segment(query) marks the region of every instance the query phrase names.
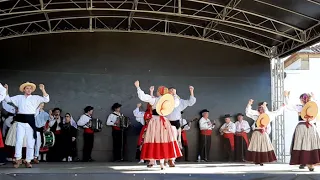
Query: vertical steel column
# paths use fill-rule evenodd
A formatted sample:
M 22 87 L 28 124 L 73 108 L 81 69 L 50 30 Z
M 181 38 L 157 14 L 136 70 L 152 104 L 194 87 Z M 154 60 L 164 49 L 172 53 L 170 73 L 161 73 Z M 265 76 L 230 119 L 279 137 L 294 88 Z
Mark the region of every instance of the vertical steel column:
M 284 64 L 279 57 L 275 57 L 274 55 L 276 54 L 276 49 L 272 48 L 271 53 L 270 65 L 271 67 L 271 83 L 272 111 L 276 110 L 281 107 L 284 102 L 284 94 L 283 96 L 284 88 Z M 281 115 L 276 117 L 276 118 L 272 124 L 272 143 L 273 143 L 278 161 L 284 163 L 285 161 L 285 141 L 284 120 L 284 116 L 283 114 Z

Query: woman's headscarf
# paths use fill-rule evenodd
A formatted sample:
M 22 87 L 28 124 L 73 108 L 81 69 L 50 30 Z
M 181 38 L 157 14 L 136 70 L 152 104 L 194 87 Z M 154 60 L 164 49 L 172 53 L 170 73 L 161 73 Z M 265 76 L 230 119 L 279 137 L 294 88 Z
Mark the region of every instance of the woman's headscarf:
M 158 91 L 161 96 L 169 93 L 169 91 L 167 87 L 163 86 L 159 86 L 157 91 Z
M 77 124 L 73 118 L 70 113 L 66 113 L 66 115 L 69 114 L 70 118 L 70 122 L 71 126 L 72 126 L 77 129 Z M 66 118 L 64 116 L 63 120 L 63 124 L 67 123 L 66 122 Z
M 300 98 L 303 102 L 305 104 L 311 100 L 311 95 L 306 93 L 302 93 L 304 94 L 300 95 Z

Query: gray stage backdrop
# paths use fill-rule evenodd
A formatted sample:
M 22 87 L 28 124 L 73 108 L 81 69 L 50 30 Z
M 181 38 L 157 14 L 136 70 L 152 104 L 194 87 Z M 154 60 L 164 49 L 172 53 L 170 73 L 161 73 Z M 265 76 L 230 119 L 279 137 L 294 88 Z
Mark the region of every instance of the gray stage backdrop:
M 192 84 L 195 88 L 195 94 L 197 101 L 195 105 L 186 109 L 183 117 L 189 120 L 199 117 L 199 111 L 205 108 L 210 110 L 210 120 L 216 120 L 217 125 L 212 140 L 210 159 L 217 161 L 223 160 L 223 153 L 218 129 L 223 121 L 220 117 L 225 113 L 234 114 L 239 112 L 243 113 L 249 97 L 259 101 L 270 101 L 270 72 L 268 59 L 243 51 L 220 45 L 192 40 L 162 36 L 120 33 L 83 33 L 71 34 L 47 35 L 12 39 L 0 41 L 1 67 L 1 83 L 9 84 L 10 95 L 19 94 L 18 89 L 19 85 L 26 81 L 45 84 L 51 100 L 46 106 L 47 110 L 56 107 L 63 108 L 63 113 L 70 112 L 77 121 L 85 106 L 90 105 L 95 107 L 94 117 L 102 119 L 104 123 L 106 118 L 111 112 L 110 107 L 116 102 L 123 104 L 122 113 L 131 118 L 132 124 L 129 130 L 127 148 L 127 160 L 135 161 L 136 143 L 141 126 L 135 120 L 132 113 L 139 101 L 133 84 L 136 79 L 140 80 L 142 89 L 148 92 L 149 86 L 155 85 L 175 86 L 180 98 L 189 98 L 188 86 Z M 104 126 L 102 132 L 96 134 L 93 152 L 93 158 L 99 161 L 112 161 L 112 143 L 111 128 Z M 195 122 L 187 134 L 190 146 L 190 159 L 195 161 L 197 156 L 199 132 L 197 122 Z M 82 130 L 78 137 L 80 154 L 82 157 Z M 41 92 L 37 89 L 36 94 Z

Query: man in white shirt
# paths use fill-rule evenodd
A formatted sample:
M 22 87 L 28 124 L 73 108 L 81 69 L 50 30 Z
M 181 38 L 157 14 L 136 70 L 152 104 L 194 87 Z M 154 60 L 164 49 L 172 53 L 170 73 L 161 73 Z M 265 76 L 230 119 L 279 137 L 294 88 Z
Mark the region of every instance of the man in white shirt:
M 224 147 L 227 153 L 227 159 L 230 161 L 234 161 L 234 136 L 236 129 L 235 123 L 231 122 L 231 117 L 233 117 L 229 114 L 227 114 L 224 116 L 225 122 L 222 126 L 219 131 L 223 137 Z
M 18 112 L 16 116 L 17 126 L 17 140 L 15 148 L 15 156 L 16 160 L 13 167 L 18 168 L 22 163 L 22 148 L 24 136 L 26 136 L 27 141 L 26 160 L 26 164 L 25 164 L 27 168 L 31 168 L 32 166 L 30 162 L 34 159 L 34 148 L 36 136 L 35 115 L 36 111 L 41 102 L 47 103 L 50 101 L 49 96 L 46 92 L 43 84 L 39 84 L 39 89 L 43 92 L 43 96 L 31 95 L 31 93 L 35 91 L 37 85 L 28 82 L 21 85 L 19 89 L 25 95 L 18 95 L 11 97 L 8 94 L 8 85 L 4 85 L 7 90 L 7 95 L 5 98 L 5 102 L 11 102 L 18 107 Z
M 114 103 L 111 109 L 114 112 L 109 115 L 107 120 L 106 123 L 107 126 L 111 126 L 112 127 L 113 147 L 113 153 L 114 161 L 117 162 L 123 161 L 124 155 L 124 148 L 126 144 L 126 137 L 127 139 L 126 132 L 126 128 L 122 127 L 120 127 L 119 122 L 120 124 L 119 117 L 123 116 L 120 111 L 122 105 L 118 103 Z
M 82 127 L 84 129 L 83 136 L 84 143 L 83 144 L 83 157 L 82 161 L 85 162 L 92 162 L 94 161 L 91 156 L 92 150 L 94 146 L 94 131 L 90 126 L 90 122 L 92 121 L 92 117 L 94 109 L 94 107 L 90 106 L 86 106 L 84 109 L 84 113 L 80 118 L 77 123 L 77 125 Z
M 237 122 L 235 122 L 236 129 L 235 138 L 235 157 L 236 161 L 243 162 L 244 162 L 245 155 L 247 151 L 249 144 L 248 136 L 247 135 L 250 131 L 250 127 L 248 122 L 245 120 L 243 120 L 243 116 L 245 116 L 241 113 L 238 113 L 237 116 Z
M 198 160 L 199 158 L 204 161 L 209 161 L 209 157 L 211 145 L 211 141 L 212 129 L 214 128 L 215 124 L 216 123 L 211 123 L 210 119 L 208 118 L 209 116 L 209 111 L 206 109 L 205 109 L 200 112 L 200 113 L 202 117 L 199 121 L 200 135 L 200 151 L 198 156 Z

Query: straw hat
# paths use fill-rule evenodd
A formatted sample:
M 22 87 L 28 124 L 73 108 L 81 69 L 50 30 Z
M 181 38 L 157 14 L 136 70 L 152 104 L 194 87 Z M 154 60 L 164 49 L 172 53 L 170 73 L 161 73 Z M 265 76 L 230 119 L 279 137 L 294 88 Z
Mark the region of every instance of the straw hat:
M 19 90 L 22 92 L 24 92 L 24 88 L 27 86 L 31 86 L 32 87 L 32 91 L 33 93 L 36 89 L 36 85 L 34 83 L 26 82 L 27 83 L 22 83 L 24 84 L 20 85 Z
M 257 127 L 268 127 L 266 126 L 270 123 L 270 119 L 269 117 L 266 113 L 261 113 L 263 114 L 260 114 L 256 122 Z
M 166 116 L 170 114 L 174 109 L 175 104 L 174 101 L 174 97 L 170 94 L 166 94 L 162 96 L 157 103 L 156 108 L 156 112 L 161 116 Z
M 300 115 L 303 120 L 307 120 L 308 119 L 307 117 L 311 118 L 311 120 L 315 119 L 317 117 L 318 113 L 318 107 L 316 103 L 312 101 L 308 101 L 310 102 L 306 103 L 302 109 L 302 110 Z

